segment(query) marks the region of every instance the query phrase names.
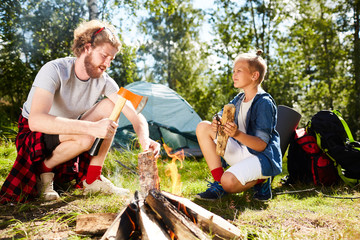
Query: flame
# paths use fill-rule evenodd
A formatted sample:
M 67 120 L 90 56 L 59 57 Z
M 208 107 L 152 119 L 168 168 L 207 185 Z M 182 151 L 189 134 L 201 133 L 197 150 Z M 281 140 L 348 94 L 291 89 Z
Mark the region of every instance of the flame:
M 136 224 L 135 223 L 127 211 L 125 211 L 125 213 L 129 220 L 132 226 L 132 231 L 129 236 L 132 236 L 134 233 L 136 229 Z
M 194 216 L 190 214 L 187 210 L 187 208 L 183 203 L 182 205 L 179 201 L 178 204 L 177 209 L 182 212 L 188 217 L 196 224 L 197 222 Z
M 171 240 L 177 239 L 176 238 L 176 237 L 175 233 L 170 230 L 169 229 L 169 233 Z
M 165 172 L 166 176 L 170 176 L 171 177 L 172 185 L 172 193 L 176 195 L 181 195 L 181 189 L 182 185 L 181 180 L 181 176 L 178 172 L 178 169 L 176 164 L 176 160 L 179 160 L 181 164 L 180 168 L 184 167 L 183 166 L 183 161 L 185 157 L 184 152 L 183 150 L 175 152 L 176 153 L 171 153 L 172 149 L 169 147 L 164 143 L 163 146 L 168 156 L 172 158 L 172 163 L 168 164 L 167 168 Z

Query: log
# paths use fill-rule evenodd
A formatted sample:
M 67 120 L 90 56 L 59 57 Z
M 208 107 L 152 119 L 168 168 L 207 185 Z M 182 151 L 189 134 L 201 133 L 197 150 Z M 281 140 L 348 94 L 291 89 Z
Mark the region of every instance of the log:
M 150 189 L 155 189 L 159 190 L 159 178 L 158 173 L 157 162 L 152 151 L 148 151 L 138 154 L 139 181 L 140 183 L 140 193 L 144 199 L 146 197 Z
M 142 236 L 141 240 L 169 240 L 171 239 L 169 235 L 166 230 L 166 227 L 161 224 L 160 220 L 157 216 L 151 209 L 149 206 L 145 205 L 143 200 L 141 200 L 137 203 L 139 204 L 139 209 L 138 214 L 139 224 Z
M 151 208 L 162 220 L 167 227 L 176 235 L 177 239 L 185 239 L 190 240 L 194 239 L 206 240 L 211 238 L 202 231 L 195 223 L 191 222 L 189 218 L 181 212 L 177 210 L 175 206 L 168 201 L 158 190 L 152 189 L 149 193 L 146 198 L 146 202 Z
M 194 219 L 198 226 L 205 231 L 214 235 L 214 239 L 240 239 L 240 231 L 238 228 L 221 217 L 207 210 L 196 204 L 188 199 L 177 196 L 167 192 L 162 191 L 161 193 L 174 205 L 179 207 L 177 208 L 192 219 Z
M 138 228 L 136 216 L 136 211 L 135 213 L 134 208 L 137 208 L 137 205 L 136 205 L 132 203 L 132 204 L 127 205 L 117 216 L 113 222 L 104 234 L 101 239 L 102 240 L 128 240 L 134 233 Z
M 235 109 L 236 109 L 234 105 L 232 104 L 228 104 L 224 106 L 223 113 L 221 120 L 221 126 L 219 126 L 217 134 L 216 154 L 220 156 L 224 156 L 225 151 L 227 143 L 229 137 L 224 131 L 224 125 L 228 122 L 234 122 Z
M 87 214 L 79 215 L 77 216 L 75 232 L 78 234 L 95 235 L 100 235 L 105 233 L 116 217 L 117 213 L 94 213 L 92 214 Z

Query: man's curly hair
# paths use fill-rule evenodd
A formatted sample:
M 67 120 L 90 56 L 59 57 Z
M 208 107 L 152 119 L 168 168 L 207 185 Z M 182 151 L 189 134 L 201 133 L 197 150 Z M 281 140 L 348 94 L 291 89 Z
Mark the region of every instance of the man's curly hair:
M 94 47 L 95 47 L 104 43 L 109 43 L 120 52 L 121 44 L 119 39 L 116 35 L 114 26 L 102 21 L 96 20 L 90 20 L 92 21 L 83 22 L 75 29 L 74 34 L 74 38 L 72 48 L 73 53 L 78 58 L 84 50 L 85 44 L 90 43 Z

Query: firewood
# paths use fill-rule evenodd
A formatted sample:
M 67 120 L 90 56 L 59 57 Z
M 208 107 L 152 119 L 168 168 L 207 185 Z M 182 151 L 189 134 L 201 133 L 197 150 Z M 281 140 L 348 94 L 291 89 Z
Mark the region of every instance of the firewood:
M 137 208 L 137 205 L 131 204 L 127 205 L 117 216 L 113 222 L 104 234 L 101 239 L 102 240 L 128 240 L 138 228 L 136 216 L 136 214 L 133 208 Z
M 146 196 L 151 189 L 159 189 L 159 180 L 157 164 L 156 160 L 152 151 L 148 151 L 138 154 L 139 179 L 140 183 L 140 192 L 143 197 L 147 197 Z
M 194 218 L 198 226 L 202 229 L 210 233 L 215 235 L 213 239 L 240 239 L 240 230 L 235 226 L 219 216 L 207 210 L 196 204 L 188 199 L 174 195 L 170 193 L 162 191 L 161 193 L 174 205 L 176 206 L 191 218 Z
M 78 234 L 97 235 L 104 234 L 116 217 L 116 213 L 95 213 L 91 214 L 85 214 L 79 215 L 77 216 L 75 232 Z
M 168 201 L 158 190 L 152 189 L 149 193 L 146 198 L 146 202 L 151 208 L 162 220 L 169 229 L 175 234 L 178 239 L 185 239 L 189 240 L 196 239 L 210 239 L 210 237 L 205 234 L 195 223 L 191 222 L 189 218 L 181 212 L 177 210 L 175 206 Z
M 171 239 L 169 235 L 166 231 L 166 227 L 162 225 L 161 224 L 159 219 L 156 214 L 152 211 L 150 207 L 144 204 L 144 200 L 143 202 L 142 200 L 138 202 L 139 206 L 138 216 L 140 229 L 142 234 L 142 240 L 167 240 Z
M 232 104 L 228 104 L 224 106 L 223 113 L 221 120 L 221 124 L 218 128 L 217 136 L 216 153 L 216 154 L 220 156 L 224 156 L 225 151 L 227 143 L 229 137 L 224 131 L 224 126 L 225 126 L 227 122 L 232 122 L 234 121 L 235 109 L 236 109 L 234 105 Z

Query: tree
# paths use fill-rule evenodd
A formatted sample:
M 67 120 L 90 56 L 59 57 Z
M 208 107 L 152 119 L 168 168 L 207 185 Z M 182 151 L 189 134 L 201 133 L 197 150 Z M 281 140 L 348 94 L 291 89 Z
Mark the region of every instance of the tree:
M 12 114 L 9 115 L 11 121 L 16 121 L 21 107 L 26 98 L 27 94 L 36 75 L 41 66 L 46 62 L 59 57 L 69 56 L 71 53 L 71 45 L 73 34 L 73 30 L 83 15 L 83 4 L 79 1 L 72 1 L 68 3 L 59 0 L 49 1 L 17 1 L 7 0 L 1 4 L 0 12 L 2 20 L 0 26 L 1 42 L 0 55 L 1 99 L 9 103 Z
M 17 115 L 18 116 L 20 107 L 25 98 L 25 92 L 30 87 L 26 79 L 30 76 L 30 72 L 28 68 L 27 63 L 22 60 L 22 53 L 21 49 L 23 46 L 24 36 L 17 30 L 21 28 L 21 23 L 20 18 L 22 11 L 21 5 L 24 2 L 20 1 L 6 0 L 0 4 L 0 51 L 0 94 L 2 102 L 4 102 L 7 109 L 6 114 L 2 113 L 0 119 L 3 124 L 14 121 Z
M 355 132 L 358 138 L 360 137 L 360 0 L 351 0 L 349 1 L 345 0 L 343 1 L 339 1 L 338 8 L 339 17 L 337 19 L 341 33 L 347 37 L 343 38 L 348 41 L 348 44 L 353 47 L 348 48 L 348 59 L 353 65 L 349 67 L 352 77 L 352 82 L 346 87 L 351 89 L 349 103 L 347 107 L 348 113 L 347 117 L 350 128 Z
M 87 4 L 89 13 L 89 20 L 98 19 L 99 14 L 99 10 L 97 4 L 97 0 L 87 0 Z
M 201 11 L 193 8 L 189 0 L 184 1 L 172 0 L 161 1 L 160 5 L 158 0 L 145 2 L 145 7 L 149 13 L 149 17 L 144 18 L 141 24 L 141 31 L 150 37 L 141 49 L 141 53 L 145 56 L 151 56 L 154 60 L 151 72 L 155 82 L 166 84 L 181 95 L 192 105 L 198 103 L 198 95 L 194 94 L 199 92 L 203 87 L 204 73 L 207 55 L 204 51 L 204 46 L 199 39 L 199 28 L 203 19 L 203 15 Z
M 336 24 L 333 17 L 335 9 L 333 4 L 329 5 L 327 1 L 311 1 L 293 2 L 296 7 L 293 11 L 295 22 L 289 28 L 289 33 L 286 37 L 287 45 L 285 49 L 282 53 L 287 53 L 287 55 L 281 55 L 282 58 L 287 57 L 287 61 L 295 63 L 296 68 L 288 69 L 295 72 L 293 81 L 299 87 L 296 91 L 297 97 L 295 98 L 302 111 L 304 120 L 307 121 L 318 111 L 326 109 L 337 109 L 341 111 L 345 109 L 348 99 L 348 90 L 346 87 L 350 80 L 344 73 L 348 64 L 346 60 L 346 44 L 340 39 Z

